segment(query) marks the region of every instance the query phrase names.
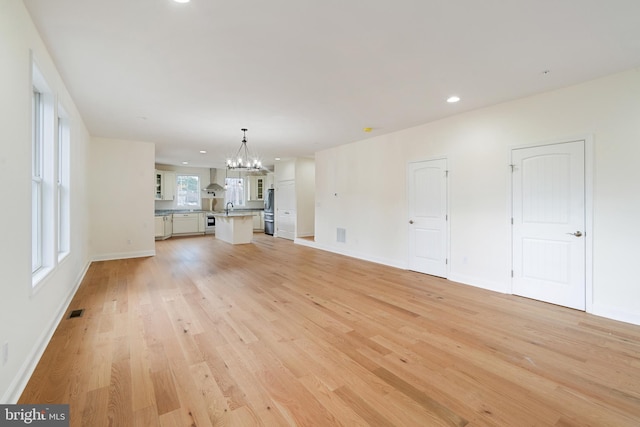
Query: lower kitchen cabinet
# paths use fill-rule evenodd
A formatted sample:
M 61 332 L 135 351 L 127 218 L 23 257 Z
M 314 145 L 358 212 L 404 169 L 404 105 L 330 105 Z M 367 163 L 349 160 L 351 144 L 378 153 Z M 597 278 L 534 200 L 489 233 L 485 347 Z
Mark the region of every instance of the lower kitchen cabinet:
M 173 235 L 184 234 L 203 234 L 205 230 L 204 217 L 204 213 L 182 213 L 178 214 L 173 214 Z
M 206 227 L 206 215 L 203 213 L 199 213 L 198 220 L 198 232 L 203 233 L 205 233 Z
M 155 216 L 154 222 L 155 236 L 156 238 L 160 238 L 163 236 L 164 232 L 164 221 L 162 216 Z
M 172 234 L 172 215 L 164 215 L 162 216 L 156 216 L 154 224 L 155 228 L 155 236 L 156 240 L 169 238 Z
M 253 230 L 256 231 L 263 231 L 264 229 L 264 216 L 262 211 L 258 212 L 254 212 L 253 217 Z

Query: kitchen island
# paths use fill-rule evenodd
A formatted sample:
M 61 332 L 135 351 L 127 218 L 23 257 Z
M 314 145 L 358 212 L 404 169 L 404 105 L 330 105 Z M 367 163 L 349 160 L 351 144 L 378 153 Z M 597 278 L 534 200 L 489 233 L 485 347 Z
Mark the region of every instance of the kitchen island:
M 228 213 L 218 213 L 214 214 L 216 221 L 215 235 L 217 239 L 233 244 L 244 244 L 251 243 L 253 235 L 253 212 L 230 212 Z

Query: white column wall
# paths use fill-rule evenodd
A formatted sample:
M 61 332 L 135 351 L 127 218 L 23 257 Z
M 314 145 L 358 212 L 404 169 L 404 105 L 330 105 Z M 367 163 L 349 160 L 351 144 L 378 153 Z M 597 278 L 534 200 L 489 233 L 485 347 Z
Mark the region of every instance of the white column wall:
M 316 241 L 319 247 L 403 268 L 407 266 L 407 222 L 406 163 L 447 155 L 450 170 L 449 193 L 451 238 L 450 242 L 449 279 L 502 292 L 510 292 L 509 150 L 513 146 L 591 136 L 594 140 L 593 273 L 593 313 L 620 320 L 640 324 L 640 286 L 634 266 L 638 254 L 640 206 L 640 166 L 640 70 L 625 72 L 555 91 L 462 114 L 432 123 L 326 150 L 316 153 Z M 347 228 L 347 243 L 336 243 L 336 227 Z
M 91 255 L 94 260 L 120 259 L 155 255 L 154 219 L 155 147 L 153 143 L 99 138 L 92 138 L 90 162 L 91 172 L 91 195 L 90 202 L 91 224 Z

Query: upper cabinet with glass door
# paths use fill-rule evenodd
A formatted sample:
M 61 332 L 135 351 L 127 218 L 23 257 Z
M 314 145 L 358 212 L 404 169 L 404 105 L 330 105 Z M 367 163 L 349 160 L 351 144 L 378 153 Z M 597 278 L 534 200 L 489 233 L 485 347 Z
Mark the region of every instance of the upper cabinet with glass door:
M 176 176 L 175 172 L 167 171 L 155 170 L 155 200 L 174 200 L 175 196 L 175 188 Z
M 248 183 L 248 200 L 253 201 L 260 201 L 264 200 L 264 195 L 266 188 L 265 184 L 266 182 L 265 176 L 249 176 L 247 181 Z

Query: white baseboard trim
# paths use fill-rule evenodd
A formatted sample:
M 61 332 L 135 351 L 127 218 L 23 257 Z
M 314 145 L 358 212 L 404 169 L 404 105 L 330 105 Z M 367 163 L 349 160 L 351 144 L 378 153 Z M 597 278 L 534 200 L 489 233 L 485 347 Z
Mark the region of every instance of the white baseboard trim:
M 467 285 L 504 294 L 509 293 L 508 284 L 502 284 L 497 282 L 489 281 L 484 280 L 457 274 L 453 273 L 449 273 L 448 280 Z
M 358 252 L 320 244 L 314 241 L 296 238 L 293 243 L 314 248 L 321 250 L 338 254 L 362 260 L 376 263 L 392 267 L 406 270 L 409 267 L 403 262 L 377 257 L 372 257 Z
M 5 393 L 2 397 L 1 402 L 11 404 L 15 404 L 19 399 L 56 330 L 60 322 L 64 316 L 70 304 L 85 276 L 91 263 L 87 261 L 84 267 L 77 277 L 74 285 L 69 292 L 58 308 L 54 317 L 47 328 L 45 329 L 27 358 L 25 360 Z
M 106 254 L 98 255 L 93 255 L 92 261 L 106 261 L 113 260 L 135 258 L 156 256 L 155 248 L 154 250 L 142 251 L 135 252 L 115 253 Z
M 640 313 L 636 312 L 627 311 L 622 309 L 601 304 L 594 303 L 591 308 L 590 313 L 597 316 L 603 317 L 614 320 L 632 324 L 636 325 L 640 325 Z

